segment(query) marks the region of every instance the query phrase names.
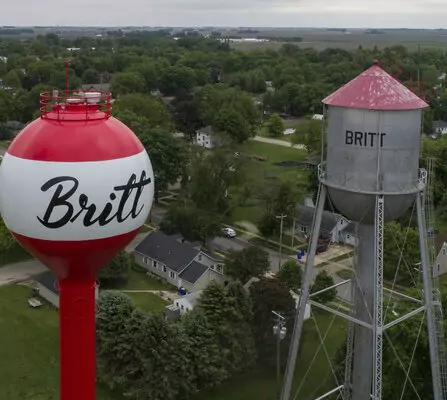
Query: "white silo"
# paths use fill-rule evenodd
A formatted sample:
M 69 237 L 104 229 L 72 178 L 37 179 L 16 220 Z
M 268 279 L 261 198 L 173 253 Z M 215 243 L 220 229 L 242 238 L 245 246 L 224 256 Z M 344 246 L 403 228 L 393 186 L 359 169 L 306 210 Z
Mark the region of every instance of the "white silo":
M 424 306 L 420 311 L 426 310 L 435 400 L 441 400 L 446 395 L 438 353 L 439 343 L 435 318 L 432 282 L 426 248 L 426 230 L 423 200 L 426 172 L 419 169 L 419 161 L 421 137 L 422 110 L 429 106 L 426 102 L 385 71 L 376 62 L 373 66 L 323 100 L 327 125 L 327 148 L 326 161 L 319 166 L 320 189 L 307 260 L 300 304 L 297 314 L 281 400 L 289 400 L 300 337 L 303 323 L 304 309 L 309 297 L 309 289 L 325 200 L 327 194 L 336 208 L 346 217 L 358 223 L 358 238 L 353 312 L 349 315 L 343 315 L 325 306 L 326 310 L 347 318 L 353 325 L 352 349 L 352 371 L 349 365 L 346 369 L 347 378 L 344 387 L 338 389 L 354 400 L 381 399 L 382 365 L 382 335 L 385 329 L 382 313 L 383 299 L 383 225 L 385 221 L 397 219 L 416 201 L 417 206 L 424 290 Z M 316 302 L 309 300 L 314 305 L 319 306 Z

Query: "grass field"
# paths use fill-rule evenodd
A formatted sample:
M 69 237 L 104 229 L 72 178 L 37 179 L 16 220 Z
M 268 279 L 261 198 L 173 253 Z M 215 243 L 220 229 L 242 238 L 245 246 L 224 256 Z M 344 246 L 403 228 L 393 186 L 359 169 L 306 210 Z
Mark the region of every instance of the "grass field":
M 282 161 L 303 161 L 308 154 L 304 151 L 292 148 L 259 142 L 253 140 L 244 144 L 240 150 L 243 153 L 264 158 L 265 161 L 250 160 L 248 166 L 247 181 L 255 183 L 260 186 L 264 185 L 268 185 L 272 182 L 287 181 L 295 185 L 304 187 L 307 183 L 307 176 L 308 172 L 299 167 L 281 167 L 274 164 Z M 232 222 L 245 221 L 252 222 L 256 224 L 262 216 L 261 204 L 254 194 L 243 207 L 236 205 L 232 213 Z
M 0 288 L 0 361 L 0 399 L 15 400 L 59 400 L 59 394 L 58 313 L 46 305 L 36 309 L 29 308 L 27 301 L 31 294 L 31 289 L 23 286 L 10 285 Z M 102 386 L 97 386 L 97 400 L 125 400 L 122 396 L 111 392 Z
M 152 293 L 125 293 L 131 297 L 134 302 L 135 306 L 145 311 L 150 312 L 157 313 L 162 311 L 169 303 L 158 296 Z
M 0 267 L 7 265 L 16 263 L 22 261 L 28 260 L 32 258 L 32 256 L 27 252 L 17 243 L 12 246 L 12 248 L 7 251 L 0 252 Z
M 235 49 L 244 51 L 263 50 L 278 50 L 286 43 L 275 40 L 275 37 L 303 37 L 303 42 L 293 42 L 293 44 L 303 48 L 311 48 L 320 51 L 330 48 L 341 48 L 347 50 L 356 50 L 360 45 L 364 48 L 372 49 L 375 45 L 380 49 L 388 46 L 399 45 L 404 45 L 411 51 L 416 51 L 419 44 L 422 49 L 439 48 L 444 48 L 447 44 L 447 38 L 444 32 L 430 31 L 384 30 L 384 34 L 367 34 L 362 30 L 353 30 L 348 34 L 321 29 L 303 28 L 285 28 L 283 29 L 272 29 L 262 30 L 260 35 L 271 38 L 269 42 L 240 42 L 230 44 Z
M 174 286 L 172 286 L 158 280 L 154 277 L 152 277 L 142 272 L 139 272 L 132 269 L 129 274 L 129 278 L 125 285 L 119 288 L 121 290 L 175 290 Z
M 318 349 L 320 341 L 314 322 L 310 320 L 305 323 L 302 339 L 303 343 L 295 372 L 294 388 L 291 395 L 296 393 L 308 369 L 309 373 L 296 398 L 300 400 L 313 400 L 328 390 L 334 388 L 335 384 L 332 378 L 329 364 L 322 347 L 318 352 L 312 365 L 312 361 Z M 243 376 L 227 383 L 215 389 L 196 396 L 193 400 L 246 400 L 250 399 L 263 400 L 277 400 L 277 387 L 275 371 L 268 372 L 257 372 L 250 376 Z M 333 318 L 322 312 L 315 312 L 316 319 L 320 333 L 324 337 L 327 330 L 328 330 L 324 343 L 330 357 L 332 358 L 339 347 L 344 343 L 347 324 L 343 320 L 336 318 L 329 330 L 328 329 Z

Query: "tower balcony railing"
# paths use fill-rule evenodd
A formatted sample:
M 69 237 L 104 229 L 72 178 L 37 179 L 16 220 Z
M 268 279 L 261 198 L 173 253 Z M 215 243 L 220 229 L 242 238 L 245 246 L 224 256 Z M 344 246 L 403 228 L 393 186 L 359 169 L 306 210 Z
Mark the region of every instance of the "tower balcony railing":
M 383 194 L 395 195 L 404 194 L 415 193 L 424 190 L 427 183 L 427 171 L 423 168 L 418 168 L 418 176 L 417 180 L 412 188 L 408 188 L 401 191 L 391 192 L 387 193 L 386 190 Z M 340 185 L 336 185 L 335 182 L 328 181 L 328 175 L 326 167 L 326 161 L 318 165 L 318 177 L 320 182 L 325 185 L 343 190 L 343 185 L 340 181 Z M 350 191 L 355 191 L 359 193 L 368 194 L 376 194 L 376 191 L 358 190 L 351 189 L 346 186 L 345 190 Z

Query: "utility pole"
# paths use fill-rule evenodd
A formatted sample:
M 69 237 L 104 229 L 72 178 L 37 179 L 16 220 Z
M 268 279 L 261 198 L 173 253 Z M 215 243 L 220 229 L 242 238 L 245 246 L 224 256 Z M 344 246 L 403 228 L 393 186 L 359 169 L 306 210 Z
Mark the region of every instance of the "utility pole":
M 278 398 L 280 397 L 281 391 L 281 382 L 280 375 L 281 371 L 280 362 L 280 345 L 281 341 L 285 338 L 286 334 L 285 321 L 285 317 L 278 313 L 279 312 L 271 311 L 275 318 L 275 324 L 273 327 L 273 333 L 277 339 L 277 348 L 276 350 L 277 354 L 277 358 L 276 362 L 277 366 L 277 378 Z
M 293 218 L 292 234 L 292 240 L 291 247 L 294 248 L 294 244 L 295 232 L 295 226 L 296 220 L 294 216 Z
M 282 258 L 282 245 L 283 227 L 283 220 L 288 216 L 284 214 L 279 215 L 281 216 L 276 216 L 277 219 L 281 219 L 280 228 L 280 238 L 279 255 L 279 259 L 278 270 L 281 266 Z

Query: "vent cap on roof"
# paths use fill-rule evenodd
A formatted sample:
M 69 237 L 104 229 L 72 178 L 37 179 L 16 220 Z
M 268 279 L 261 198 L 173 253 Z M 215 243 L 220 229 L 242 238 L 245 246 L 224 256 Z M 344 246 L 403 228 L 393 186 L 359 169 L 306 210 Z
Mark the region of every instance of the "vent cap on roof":
M 373 66 L 324 99 L 323 103 L 330 106 L 336 106 L 350 108 L 376 110 L 393 110 L 397 111 L 421 109 L 428 107 L 428 103 L 379 66 L 376 60 Z

